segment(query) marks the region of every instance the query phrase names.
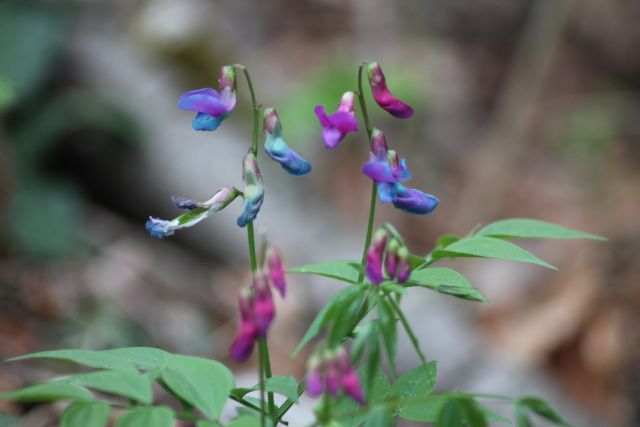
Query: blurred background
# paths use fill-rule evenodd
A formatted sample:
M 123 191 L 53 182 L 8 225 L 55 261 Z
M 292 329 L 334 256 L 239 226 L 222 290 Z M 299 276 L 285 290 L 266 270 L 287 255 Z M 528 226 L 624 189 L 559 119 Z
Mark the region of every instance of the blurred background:
M 157 346 L 171 351 L 217 358 L 235 369 L 243 386 L 255 383 L 254 363 L 234 365 L 226 353 L 237 327 L 235 297 L 248 280 L 245 231 L 234 226 L 240 207 L 235 204 L 201 224 L 160 242 L 143 230 L 147 216 L 173 217 L 171 194 L 206 199 L 223 185 L 241 186 L 241 159 L 250 143 L 250 106 L 244 81 L 239 80 L 239 106 L 215 134 L 191 131 L 191 114 L 175 107 L 181 92 L 216 85 L 220 65 L 243 62 L 251 71 L 260 103 L 277 107 L 288 144 L 313 163 L 313 174 L 292 178 L 263 156 L 266 197 L 256 228 L 284 251 L 288 266 L 361 255 L 371 183 L 359 171 L 369 152 L 362 133 L 347 138 L 335 152 L 324 150 L 313 106 L 323 104 L 332 112 L 343 91 L 355 89 L 357 67 L 362 60 L 379 60 L 392 92 L 413 105 L 416 113 L 408 122 L 394 119 L 370 103 L 373 124 L 385 131 L 390 144 L 406 157 L 414 176 L 411 185 L 439 196 L 442 205 L 429 217 L 412 217 L 385 205 L 379 208 L 376 222 L 392 221 L 405 236 L 413 252 L 426 254 L 441 233 L 464 235 L 476 226 L 509 217 L 534 217 L 610 238 L 608 243 L 584 241 L 523 242 L 526 248 L 561 268 L 559 272 L 510 263 L 466 260 L 454 263 L 492 302 L 485 306 L 417 290 L 404 303 L 428 358 L 439 360 L 439 388 L 510 394 L 538 393 L 551 401 L 577 426 L 640 426 L 640 282 L 640 25 L 640 3 L 636 0 L 475 0 L 272 0 L 264 3 L 239 0 L 97 0 L 55 1 L 3 0 L 0 9 L 0 358 L 47 349 L 73 347 Z M 275 374 L 304 376 L 305 354 L 291 360 L 290 353 L 321 305 L 341 285 L 292 274 L 288 299 L 281 304 L 271 339 Z M 58 372 L 52 365 L 26 362 L 0 366 L 0 391 L 16 388 Z M 1 403 L 0 412 L 25 415 L 24 425 L 53 426 L 57 407 Z M 310 421 L 313 402 L 306 399 L 291 413 L 293 427 Z M 398 360 L 404 371 L 418 363 L 402 333 Z M 11 425 L 10 416 L 2 415 L 0 425 Z

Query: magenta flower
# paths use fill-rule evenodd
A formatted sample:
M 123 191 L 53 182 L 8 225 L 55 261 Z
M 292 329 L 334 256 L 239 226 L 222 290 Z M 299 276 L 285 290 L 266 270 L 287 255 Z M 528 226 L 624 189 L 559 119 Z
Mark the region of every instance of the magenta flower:
M 306 389 L 308 393 L 311 397 L 319 397 L 324 391 L 324 381 L 320 370 L 318 366 L 310 367 L 307 377 L 306 385 Z
M 266 261 L 271 282 L 283 298 L 286 296 L 286 284 L 285 271 L 283 266 L 281 252 L 277 248 L 270 246 L 267 251 L 266 256 Z
M 224 66 L 221 70 L 219 81 L 220 88 L 219 92 L 211 88 L 205 88 L 187 92 L 181 96 L 177 105 L 181 109 L 192 111 L 197 113 L 192 123 L 193 130 L 212 131 L 217 129 L 223 120 L 227 118 L 235 106 L 236 102 L 236 74 L 233 66 Z
M 351 398 L 359 404 L 364 404 L 365 400 L 364 393 L 358 376 L 356 371 L 351 367 L 343 373 L 342 380 L 342 386 L 345 394 Z
M 373 96 L 378 105 L 395 117 L 405 119 L 410 117 L 413 115 L 413 111 L 412 107 L 398 99 L 391 93 L 387 87 L 384 75 L 378 63 L 376 62 L 369 63 L 367 68 L 369 81 Z
M 312 356 L 308 364 L 307 387 L 308 394 L 313 397 L 318 397 L 325 392 L 332 396 L 336 397 L 342 391 L 359 404 L 364 404 L 365 400 L 364 395 L 357 372 L 352 367 L 349 355 L 342 346 L 334 350 L 325 350 Z
M 366 276 L 372 284 L 377 285 L 381 283 L 384 279 L 382 268 L 383 268 L 383 261 L 387 240 L 387 232 L 383 229 L 379 229 L 375 234 L 372 242 L 367 253 L 367 256 L 365 270 Z
M 323 128 L 322 136 L 324 141 L 325 147 L 329 149 L 334 149 L 345 137 L 348 132 L 355 132 L 359 129 L 355 115 L 354 108 L 355 96 L 354 92 L 345 92 L 342 97 L 337 110 L 334 114 L 326 115 L 323 105 L 317 105 L 314 110 Z
M 245 361 L 251 354 L 259 335 L 258 330 L 253 320 L 253 310 L 254 300 L 250 290 L 245 288 L 241 293 L 239 300 L 239 304 L 241 320 L 239 332 L 231 346 L 230 350 L 230 354 L 233 359 L 239 362 Z
M 423 215 L 429 214 L 438 206 L 439 200 L 438 198 L 430 194 L 425 193 L 419 190 L 405 187 L 400 184 L 396 184 L 395 198 L 394 198 L 393 203 L 395 207 L 412 214 Z
M 401 246 L 398 251 L 398 256 L 399 262 L 398 260 L 397 279 L 398 283 L 405 283 L 409 278 L 411 271 L 409 256 L 410 256 L 409 252 L 406 246 Z
M 254 293 L 253 316 L 253 322 L 257 329 L 260 337 L 266 337 L 269 328 L 275 316 L 275 305 L 272 297 L 272 293 L 266 276 L 261 272 L 256 272 L 254 279 Z

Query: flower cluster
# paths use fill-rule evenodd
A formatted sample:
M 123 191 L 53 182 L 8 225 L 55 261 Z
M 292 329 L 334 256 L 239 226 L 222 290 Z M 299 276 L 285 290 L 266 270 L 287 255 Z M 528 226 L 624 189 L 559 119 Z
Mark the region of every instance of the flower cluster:
M 350 358 L 344 347 L 338 347 L 337 349 L 325 350 L 316 354 L 309 359 L 307 381 L 307 391 L 310 396 L 315 397 L 321 396 L 324 392 L 332 396 L 338 396 L 341 390 L 353 400 L 360 404 L 364 404 L 365 400 L 363 390 L 357 373 L 351 364 Z
M 265 263 L 267 272 L 261 269 L 254 274 L 252 286 L 242 290 L 239 300 L 240 322 L 239 332 L 230 348 L 230 354 L 232 358 L 239 362 L 245 361 L 251 354 L 257 340 L 265 337 L 275 316 L 275 304 L 273 300 L 271 286 L 275 287 L 279 294 L 284 297 L 286 293 L 286 287 L 285 274 L 280 253 L 276 248 L 270 247 L 267 251 Z
M 389 232 L 383 227 L 376 231 L 371 244 L 367 252 L 365 271 L 367 279 L 373 284 L 378 286 L 384 279 L 383 265 L 389 279 L 394 279 L 399 283 L 405 283 L 409 278 L 411 271 L 408 249 L 402 240 L 400 236 L 395 236 Z
M 388 149 L 385 136 L 378 128 L 367 129 L 370 133 L 371 152 L 369 161 L 364 165 L 362 171 L 377 184 L 380 201 L 384 203 L 393 203 L 395 207 L 409 213 L 422 215 L 430 213 L 438 206 L 438 199 L 434 196 L 415 189 L 405 187 L 402 183 L 410 179 L 412 175 L 407 168 L 405 159 L 401 159 L 395 151 Z M 322 135 L 325 146 L 330 149 L 335 148 L 345 137 L 347 133 L 357 131 L 358 127 L 354 111 L 355 96 L 354 92 L 346 92 L 341 100 L 337 111 L 330 115 L 326 114 L 323 106 L 319 105 L 315 107 L 315 112 L 323 128 Z M 413 115 L 412 107 L 395 97 L 387 87 L 385 77 L 378 63 L 372 62 L 367 64 L 367 74 L 373 97 L 377 104 L 396 118 L 406 119 Z

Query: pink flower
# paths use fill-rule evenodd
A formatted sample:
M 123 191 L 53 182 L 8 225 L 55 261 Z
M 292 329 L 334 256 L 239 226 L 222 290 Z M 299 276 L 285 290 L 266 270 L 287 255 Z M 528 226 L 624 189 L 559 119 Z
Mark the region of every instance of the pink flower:
M 283 267 L 281 252 L 276 248 L 270 245 L 266 255 L 266 261 L 270 278 L 272 283 L 284 299 L 286 293 L 286 284 L 285 271 Z
M 374 236 L 373 241 L 368 250 L 365 270 L 366 276 L 372 284 L 376 285 L 381 283 L 384 279 L 383 270 L 382 272 L 384 255 L 387 239 L 387 234 L 385 230 L 381 229 L 376 232 Z
M 322 136 L 324 141 L 325 147 L 329 149 L 334 149 L 345 137 L 348 132 L 355 132 L 359 129 L 355 115 L 354 108 L 355 96 L 354 92 L 345 92 L 342 97 L 340 103 L 336 112 L 330 115 L 326 115 L 323 105 L 317 105 L 314 110 L 323 128 Z
M 410 117 L 413 115 L 413 111 L 412 107 L 397 98 L 391 93 L 387 87 L 384 75 L 378 63 L 376 62 L 369 63 L 367 68 L 369 81 L 373 96 L 378 105 L 395 117 L 405 119 Z
M 272 293 L 268 283 L 267 277 L 261 272 L 257 272 L 254 279 L 254 292 L 253 321 L 259 333 L 260 337 L 266 337 L 267 332 L 275 316 L 275 305 L 272 297 Z

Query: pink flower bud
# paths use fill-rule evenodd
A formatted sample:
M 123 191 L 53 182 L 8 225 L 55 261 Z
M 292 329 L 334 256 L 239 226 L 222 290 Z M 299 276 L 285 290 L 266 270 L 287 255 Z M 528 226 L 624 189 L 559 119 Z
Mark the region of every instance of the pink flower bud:
M 310 369 L 307 378 L 306 385 L 306 389 L 308 393 L 311 397 L 319 397 L 324 391 L 324 387 L 322 375 L 319 367 L 315 367 Z
M 239 305 L 241 321 L 239 332 L 230 348 L 230 354 L 233 359 L 239 362 L 245 361 L 251 354 L 258 336 L 258 330 L 256 326 L 253 322 L 253 298 L 250 289 L 245 288 L 241 292 L 239 300 Z
M 409 278 L 411 271 L 409 256 L 409 252 L 406 246 L 402 246 L 398 251 L 399 262 L 398 265 L 397 281 L 400 283 L 406 282 Z
M 400 245 L 399 241 L 396 238 L 391 239 L 387 248 L 386 256 L 385 261 L 385 267 L 388 277 L 392 279 L 395 278 L 399 261 L 398 252 Z
M 269 274 L 272 283 L 284 299 L 286 293 L 286 284 L 285 271 L 283 267 L 281 252 L 275 247 L 271 246 L 267 251 L 266 258 Z
M 231 91 L 235 91 L 236 87 L 236 72 L 234 66 L 222 66 L 219 79 L 219 86 L 222 91 L 227 90 Z
M 360 404 L 364 404 L 365 400 L 364 395 L 357 372 L 353 368 L 349 368 L 342 376 L 342 386 L 344 391 L 346 395 L 350 397 L 355 401 Z
M 372 284 L 376 285 L 382 282 L 384 279 L 382 268 L 383 258 L 387 240 L 387 234 L 385 230 L 381 229 L 375 233 L 373 241 L 368 251 L 365 270 L 366 276 Z
M 373 96 L 377 104 L 392 115 L 398 118 L 410 118 L 413 114 L 413 109 L 407 104 L 398 99 L 391 93 L 387 87 L 384 75 L 378 63 L 376 62 L 368 63 L 368 76 Z
M 342 376 L 340 371 L 335 363 L 329 362 L 326 368 L 326 392 L 333 396 L 337 396 L 339 392 L 342 385 Z

